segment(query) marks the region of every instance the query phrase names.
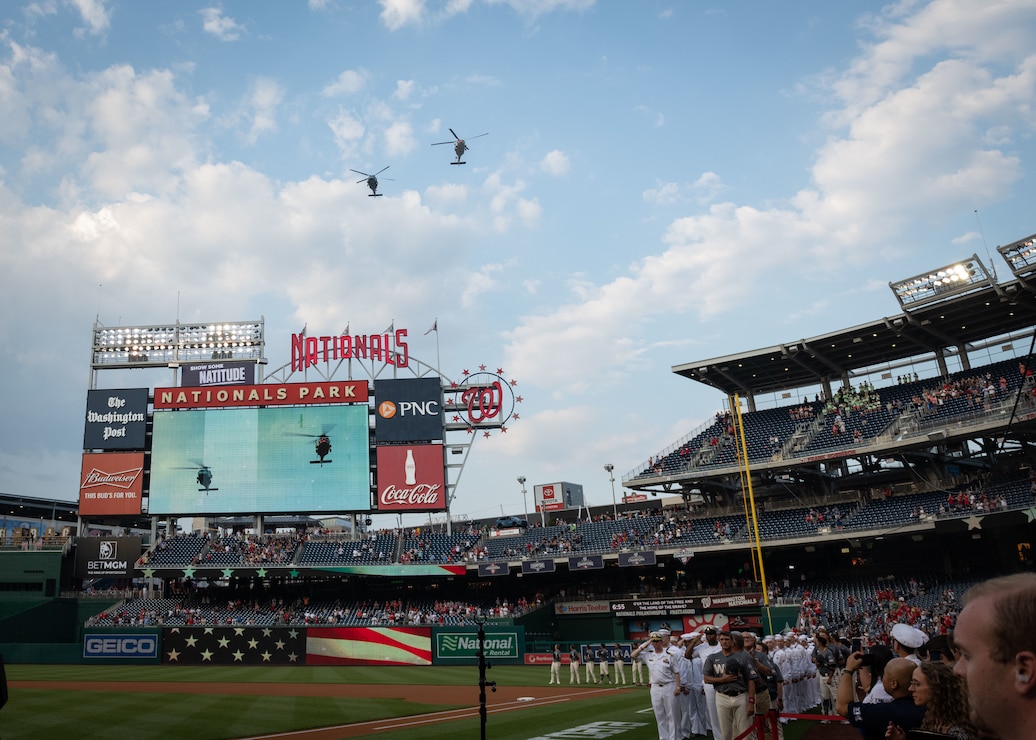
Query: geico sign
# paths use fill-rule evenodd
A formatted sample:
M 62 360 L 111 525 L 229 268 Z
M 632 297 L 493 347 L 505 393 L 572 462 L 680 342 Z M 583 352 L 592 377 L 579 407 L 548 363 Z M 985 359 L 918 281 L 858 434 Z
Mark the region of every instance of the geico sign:
M 88 636 L 84 640 L 84 657 L 114 657 L 141 658 L 158 657 L 158 637 L 153 635 Z

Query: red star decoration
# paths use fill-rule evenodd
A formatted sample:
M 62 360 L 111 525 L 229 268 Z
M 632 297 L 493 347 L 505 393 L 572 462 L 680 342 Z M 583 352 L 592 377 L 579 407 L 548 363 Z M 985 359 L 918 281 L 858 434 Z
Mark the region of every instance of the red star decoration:
M 468 434 L 472 434 L 474 432 L 474 428 L 472 427 L 468 427 L 466 431 L 467 431 Z
M 513 380 L 509 381 L 511 386 L 513 387 L 517 385 L 518 383 L 519 382 L 515 379 L 511 379 Z
M 513 420 L 517 420 L 519 419 L 519 415 L 516 413 L 511 415 Z
M 485 431 L 483 434 L 485 438 L 490 438 L 491 435 L 489 431 Z
M 458 388 L 458 384 L 454 381 L 452 381 L 451 384 L 451 388 L 455 388 L 454 389 Z
M 487 367 L 485 364 L 481 364 L 479 367 L 480 371 L 485 371 Z
M 459 415 L 455 415 L 452 417 L 452 421 L 454 422 L 458 422 L 460 421 L 460 417 Z
M 507 426 L 501 426 L 500 430 L 502 431 L 500 432 L 506 434 L 508 430 L 506 427 Z
M 523 400 L 522 396 L 517 396 L 515 400 L 516 400 L 516 403 L 521 403 Z
M 465 369 L 463 371 L 463 375 L 467 376 L 468 374 L 469 376 L 469 370 Z
M 504 369 L 502 368 L 497 368 L 496 372 L 497 372 L 498 375 L 503 375 L 504 373 Z

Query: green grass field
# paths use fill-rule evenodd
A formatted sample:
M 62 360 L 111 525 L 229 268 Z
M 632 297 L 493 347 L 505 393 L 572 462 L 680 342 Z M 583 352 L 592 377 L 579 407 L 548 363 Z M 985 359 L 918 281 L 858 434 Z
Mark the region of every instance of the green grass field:
M 8 665 L 8 681 L 100 681 L 212 683 L 304 683 L 344 685 L 341 697 L 245 696 L 136 692 L 86 691 L 11 687 L 8 705 L 0 711 L 0 739 L 47 739 L 186 738 L 193 740 L 217 740 L 239 738 L 442 711 L 454 707 L 421 703 L 421 696 L 410 697 L 410 701 L 348 697 L 348 684 L 388 684 L 470 686 L 472 704 L 478 703 L 478 669 L 473 667 L 304 667 L 54 666 Z M 571 701 L 488 714 L 485 737 L 495 740 L 525 740 L 568 730 L 593 722 L 640 723 L 612 736 L 620 740 L 645 740 L 658 737 L 646 688 L 625 692 L 607 692 L 586 700 Z M 477 717 L 430 726 L 379 732 L 376 736 L 385 740 L 414 739 L 455 740 L 480 737 L 480 721 Z M 488 678 L 503 686 L 530 687 L 529 696 L 545 696 L 546 667 L 501 666 L 490 669 Z M 787 726 L 786 740 L 799 740 L 813 722 L 798 722 Z

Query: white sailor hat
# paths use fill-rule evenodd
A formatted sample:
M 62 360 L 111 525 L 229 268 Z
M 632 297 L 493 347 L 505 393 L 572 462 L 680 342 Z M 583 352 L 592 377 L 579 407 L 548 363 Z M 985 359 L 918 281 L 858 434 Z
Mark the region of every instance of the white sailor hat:
M 890 633 L 891 637 L 905 647 L 912 649 L 918 648 L 928 640 L 928 636 L 923 631 L 904 623 L 897 623 L 892 629 Z

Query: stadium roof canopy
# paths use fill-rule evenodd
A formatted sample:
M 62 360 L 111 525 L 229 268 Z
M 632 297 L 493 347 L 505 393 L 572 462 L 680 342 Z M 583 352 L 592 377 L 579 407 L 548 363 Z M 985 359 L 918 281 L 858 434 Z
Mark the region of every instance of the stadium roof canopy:
M 842 377 L 850 377 L 862 370 L 870 372 L 925 355 L 930 359 L 943 350 L 955 355 L 962 342 L 964 352 L 970 351 L 973 343 L 1033 328 L 1036 323 L 1036 284 L 1023 277 L 1000 284 L 990 280 L 968 287 L 970 291 L 906 310 L 907 302 L 901 299 L 902 313 L 838 331 L 731 355 L 689 362 L 671 367 L 673 372 L 715 388 L 727 395 L 738 394 L 745 397 L 819 385 L 831 380 L 838 386 Z
M 50 521 L 64 521 L 75 525 L 78 515 L 78 503 L 74 501 L 47 499 L 43 498 L 13 495 L 0 493 L 0 515 L 8 524 L 25 521 L 36 521 L 43 519 Z

